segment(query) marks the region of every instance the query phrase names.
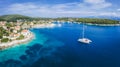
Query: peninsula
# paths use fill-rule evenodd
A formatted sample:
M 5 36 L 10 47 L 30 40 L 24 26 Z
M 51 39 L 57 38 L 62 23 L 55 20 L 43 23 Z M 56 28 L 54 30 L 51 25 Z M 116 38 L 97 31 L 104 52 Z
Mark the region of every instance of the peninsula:
M 9 20 L 4 20 L 6 19 L 2 20 L 0 20 L 0 50 L 11 47 L 17 45 L 27 42 L 33 39 L 35 35 L 28 29 L 33 28 L 38 28 L 51 27 L 55 26 L 55 25 L 47 21 L 39 21 L 41 20 L 37 21 L 33 21 L 27 20 L 28 18 L 23 20 L 23 16 L 22 17 L 22 19 L 17 19 L 16 21 L 14 16 L 13 20 L 12 18 Z M 19 18 L 21 18 L 20 16 L 19 14 Z M 9 21 L 11 20 L 12 19 L 12 21 Z

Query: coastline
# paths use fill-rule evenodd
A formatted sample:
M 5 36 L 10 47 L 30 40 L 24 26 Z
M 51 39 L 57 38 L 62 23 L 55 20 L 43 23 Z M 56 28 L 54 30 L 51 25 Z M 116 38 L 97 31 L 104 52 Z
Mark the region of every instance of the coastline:
M 3 43 L 0 44 L 0 50 L 3 50 L 7 48 L 19 45 L 23 43 L 25 43 L 30 41 L 36 36 L 31 32 L 30 31 L 30 35 L 25 38 L 21 40 L 16 40 L 11 42 Z
M 31 41 L 34 37 L 35 39 L 35 34 L 30 31 L 29 30 L 30 34 L 31 35 L 29 35 L 25 38 L 21 40 L 17 40 L 5 43 L 0 43 L 0 50 L 2 50 L 15 46 L 19 45 L 23 43 L 25 43 Z M 56 26 L 55 24 L 36 24 L 38 25 L 34 25 L 30 28 L 52 28 Z
M 100 26 L 120 26 L 120 24 L 96 24 L 90 23 L 86 23 L 84 24 L 89 25 Z M 81 24 L 82 24 L 82 22 L 76 22 L 74 23 Z
M 87 23 L 85 24 L 90 25 L 101 26 L 120 26 L 120 24 L 98 24 Z
M 41 24 L 33 25 L 32 28 L 51 28 L 56 26 L 56 25 L 52 23 L 53 24 Z

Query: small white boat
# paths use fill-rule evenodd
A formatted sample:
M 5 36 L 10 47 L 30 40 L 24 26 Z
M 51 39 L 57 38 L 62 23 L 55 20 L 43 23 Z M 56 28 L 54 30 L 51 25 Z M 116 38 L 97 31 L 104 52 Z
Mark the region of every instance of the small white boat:
M 79 38 L 78 40 L 79 42 L 88 44 L 92 42 L 90 39 L 84 37 L 84 31 L 85 33 L 84 29 L 85 31 L 84 27 L 84 23 L 83 25 L 83 29 L 82 34 L 82 38 Z
M 88 44 L 92 42 L 90 39 L 86 38 L 82 38 L 77 40 L 79 41 L 79 42 Z
M 63 25 L 59 24 L 58 23 L 58 27 L 61 27 Z

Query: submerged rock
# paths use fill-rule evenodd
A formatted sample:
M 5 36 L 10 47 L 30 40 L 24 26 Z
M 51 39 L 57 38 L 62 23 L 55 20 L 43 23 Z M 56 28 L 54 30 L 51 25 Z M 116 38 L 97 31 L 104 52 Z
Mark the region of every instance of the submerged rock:
M 19 57 L 21 58 L 19 59 L 23 60 L 27 60 L 27 56 L 25 55 L 23 55 Z

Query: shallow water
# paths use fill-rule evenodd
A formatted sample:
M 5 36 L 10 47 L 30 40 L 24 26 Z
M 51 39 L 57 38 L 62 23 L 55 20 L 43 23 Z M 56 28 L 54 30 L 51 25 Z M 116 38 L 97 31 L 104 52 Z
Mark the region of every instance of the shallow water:
M 82 37 L 81 36 L 82 28 L 82 24 L 69 24 L 66 23 L 62 24 L 62 27 L 47 28 L 35 29 L 31 29 L 31 31 L 37 36 L 31 42 L 19 45 L 20 46 L 15 46 L 11 48 L 5 49 L 7 50 L 0 51 L 0 67 L 120 67 L 120 52 L 119 54 L 120 48 L 120 27 L 118 26 L 109 27 L 95 26 L 91 26 L 85 25 L 85 36 L 93 41 L 91 44 L 85 44 L 77 42 L 77 39 Z

